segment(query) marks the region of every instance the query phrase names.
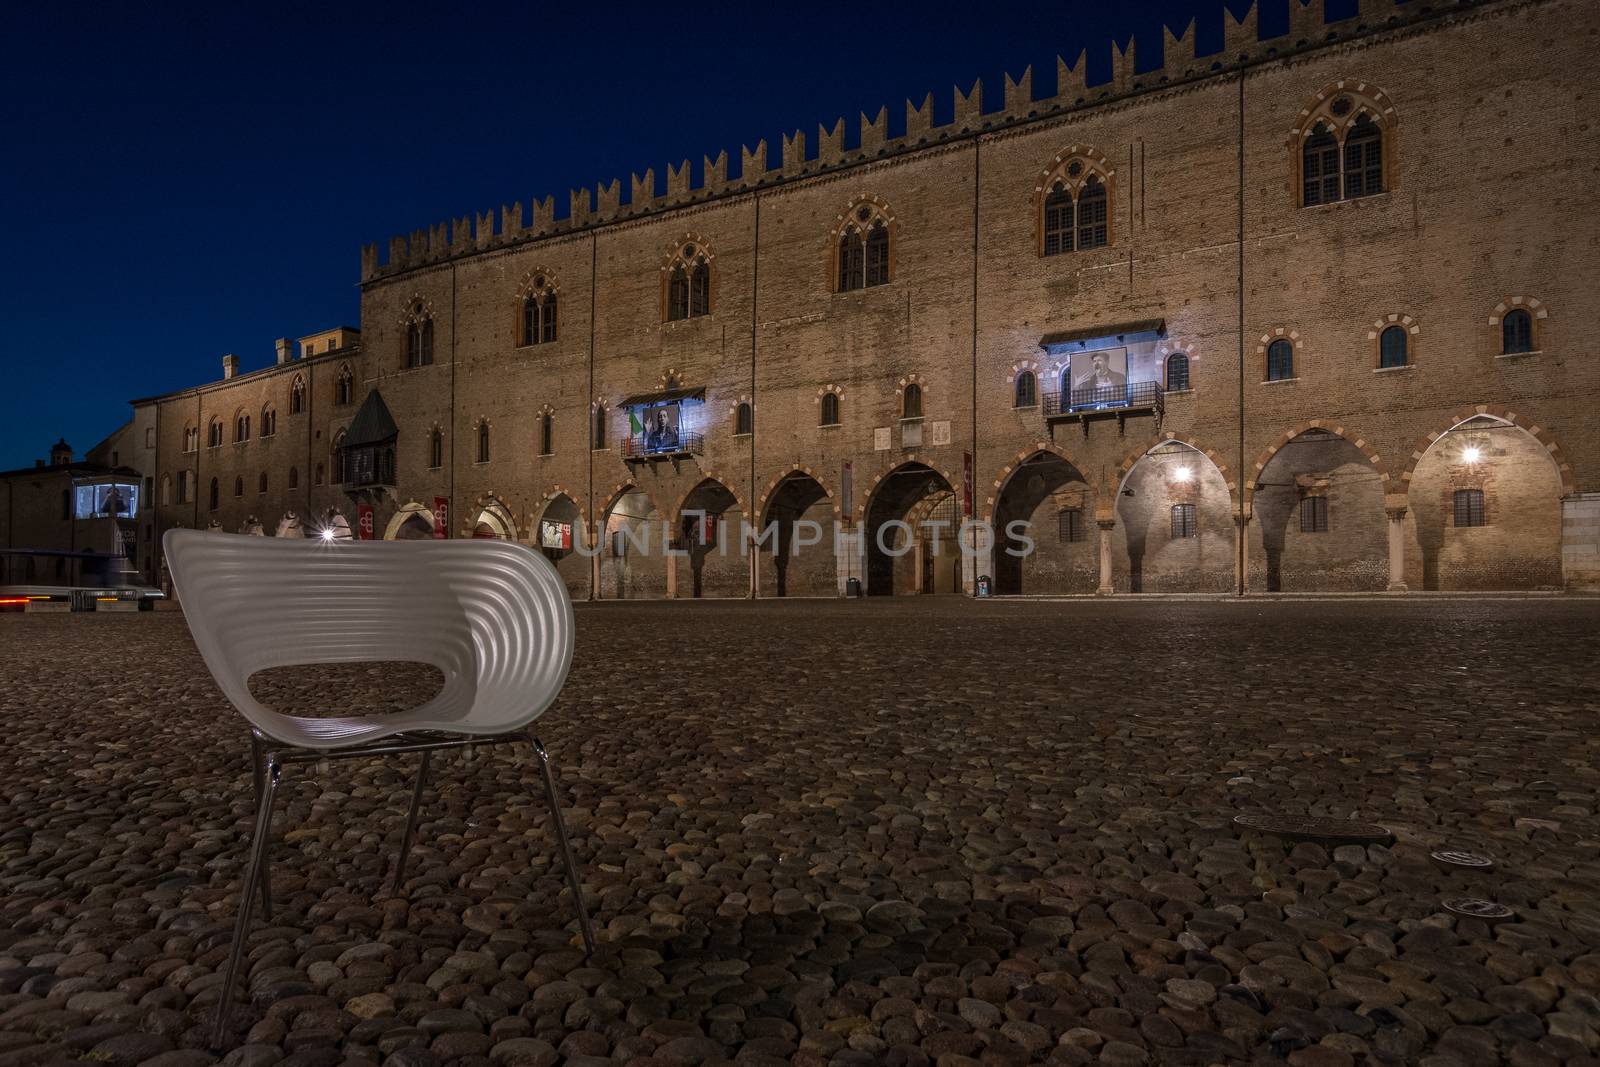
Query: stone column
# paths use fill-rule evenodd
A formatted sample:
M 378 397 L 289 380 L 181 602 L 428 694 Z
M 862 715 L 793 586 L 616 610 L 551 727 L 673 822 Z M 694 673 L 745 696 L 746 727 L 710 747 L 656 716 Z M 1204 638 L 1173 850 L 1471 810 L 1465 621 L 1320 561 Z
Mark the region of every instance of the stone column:
M 673 543 L 668 540 L 665 558 L 665 596 L 670 599 L 677 598 L 677 568 L 678 556 L 673 550 Z
M 1393 592 L 1404 592 L 1408 590 L 1405 580 L 1405 529 L 1404 520 L 1408 510 L 1404 506 L 1386 508 L 1389 521 L 1388 530 L 1389 581 L 1386 591 Z
M 1112 559 L 1112 533 L 1115 528 L 1115 520 L 1098 520 L 1099 536 L 1099 554 L 1100 578 L 1097 595 L 1110 595 L 1114 594 Z
M 590 572 L 589 600 L 600 600 L 601 567 L 601 554 L 603 550 L 601 543 L 601 538 L 603 527 L 597 524 L 589 524 L 593 540 L 588 545 L 593 551 L 588 560 Z
M 1233 517 L 1236 528 L 1236 550 L 1235 555 L 1236 577 L 1236 592 L 1241 595 L 1249 593 L 1249 525 L 1253 516 L 1247 512 L 1241 515 L 1236 511 Z

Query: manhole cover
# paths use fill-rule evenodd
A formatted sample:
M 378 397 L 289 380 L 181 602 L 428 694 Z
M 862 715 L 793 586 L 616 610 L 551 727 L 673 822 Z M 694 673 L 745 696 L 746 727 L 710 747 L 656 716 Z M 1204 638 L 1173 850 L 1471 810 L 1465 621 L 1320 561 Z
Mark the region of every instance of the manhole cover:
M 1491 871 L 1494 867 L 1494 861 L 1488 857 L 1462 850 L 1442 850 L 1431 853 L 1430 859 L 1441 868 L 1483 872 Z
M 1307 816 L 1255 815 L 1241 815 L 1234 818 L 1235 825 L 1292 840 L 1344 843 L 1378 843 L 1390 841 L 1393 835 L 1383 826 L 1359 821 Z
M 1491 924 L 1505 921 L 1514 917 L 1512 909 L 1504 905 L 1490 901 L 1476 898 L 1454 898 L 1443 901 L 1443 906 L 1447 911 L 1460 916 L 1474 918 Z

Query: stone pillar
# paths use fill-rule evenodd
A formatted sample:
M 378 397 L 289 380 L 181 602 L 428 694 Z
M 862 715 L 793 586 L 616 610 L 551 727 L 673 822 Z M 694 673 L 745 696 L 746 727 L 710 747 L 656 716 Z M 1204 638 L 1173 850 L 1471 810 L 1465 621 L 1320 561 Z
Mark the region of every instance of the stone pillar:
M 674 550 L 672 542 L 668 540 L 665 558 L 665 597 L 671 599 L 677 598 L 677 564 L 679 556 Z
M 1242 515 L 1235 511 L 1234 520 L 1236 531 L 1236 550 L 1235 555 L 1236 577 L 1236 591 L 1240 596 L 1249 593 L 1249 525 L 1253 516 L 1248 511 Z
M 600 600 L 601 564 L 601 553 L 602 549 L 597 538 L 594 546 L 596 550 L 589 558 L 590 576 L 590 600 Z
M 1098 595 L 1110 595 L 1114 594 L 1112 559 L 1112 533 L 1115 528 L 1115 520 L 1098 520 L 1099 536 L 1099 555 L 1100 579 L 1097 591 Z
M 1562 574 L 1564 587 L 1569 591 L 1600 591 L 1600 493 L 1572 493 L 1562 499 Z
M 1387 592 L 1405 592 L 1408 588 L 1405 581 L 1405 518 L 1407 510 L 1404 506 L 1386 508 L 1388 519 L 1388 542 L 1389 576 Z

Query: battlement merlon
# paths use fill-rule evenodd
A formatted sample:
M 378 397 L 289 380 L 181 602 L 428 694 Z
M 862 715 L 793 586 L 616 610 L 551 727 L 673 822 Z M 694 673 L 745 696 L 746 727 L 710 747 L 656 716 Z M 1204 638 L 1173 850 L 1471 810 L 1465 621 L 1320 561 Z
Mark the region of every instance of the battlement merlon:
M 1070 64 L 1058 56 L 1055 95 L 1034 100 L 1032 67 L 1005 79 L 1003 107 L 985 114 L 980 80 L 967 91 L 955 88 L 952 122 L 935 128 L 931 92 L 919 103 L 905 102 L 905 134 L 890 138 L 887 107 L 860 116 L 860 145 L 851 152 L 844 147 L 844 119 L 818 129 L 815 157 L 807 159 L 804 132 L 783 136 L 779 167 L 770 168 L 765 140 L 742 150 L 739 180 L 728 179 L 728 152 L 704 157 L 701 183 L 695 186 L 687 159 L 677 167 L 667 164 L 666 192 L 657 195 L 653 168 L 631 176 L 629 202 L 624 206 L 620 178 L 595 186 L 596 200 L 588 188 L 570 191 L 568 216 L 557 221 L 552 196 L 533 201 L 526 227 L 522 202 L 501 206 L 499 231 L 495 232 L 493 210 L 389 239 L 387 260 L 380 263 L 380 244 L 362 245 L 361 280 L 365 283 L 459 255 L 659 211 L 914 150 L 922 146 L 978 134 L 1190 80 L 1217 75 L 1298 52 L 1397 27 L 1434 21 L 1458 12 L 1500 4 L 1506 0 L 1460 0 L 1429 6 L 1414 2 L 1399 7 L 1396 0 L 1360 0 L 1357 14 L 1328 23 L 1324 0 L 1289 0 L 1288 32 L 1267 40 L 1260 40 L 1258 10 L 1254 3 L 1240 19 L 1223 5 L 1223 48 L 1216 55 L 1199 56 L 1194 18 L 1177 34 L 1164 25 L 1160 67 L 1138 72 L 1136 39 L 1111 44 L 1111 78 L 1090 86 L 1086 50 Z

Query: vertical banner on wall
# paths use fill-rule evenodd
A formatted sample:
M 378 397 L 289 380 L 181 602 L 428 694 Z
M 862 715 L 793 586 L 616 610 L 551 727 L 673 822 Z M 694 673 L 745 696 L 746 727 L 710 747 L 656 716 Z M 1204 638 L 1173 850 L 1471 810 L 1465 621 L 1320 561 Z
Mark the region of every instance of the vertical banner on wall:
M 372 506 L 361 502 L 358 506 L 358 538 L 362 540 L 369 540 L 374 539 L 374 511 Z
M 435 497 L 433 503 L 434 527 L 433 535 L 435 539 L 444 539 L 448 538 L 449 518 L 449 502 L 447 498 L 441 497 Z
M 853 520 L 853 466 L 851 461 L 847 460 L 842 463 L 840 484 L 841 488 L 840 510 L 845 525 L 850 525 Z
M 973 461 L 972 452 L 963 452 L 963 517 L 971 517 L 973 513 L 973 504 L 972 471 Z

